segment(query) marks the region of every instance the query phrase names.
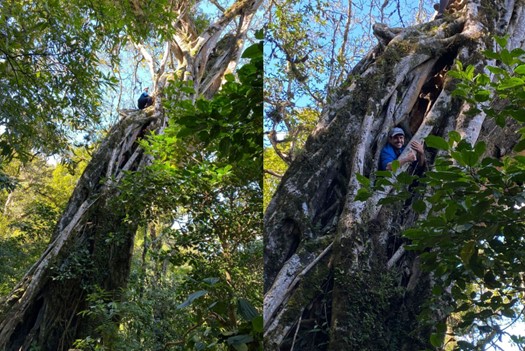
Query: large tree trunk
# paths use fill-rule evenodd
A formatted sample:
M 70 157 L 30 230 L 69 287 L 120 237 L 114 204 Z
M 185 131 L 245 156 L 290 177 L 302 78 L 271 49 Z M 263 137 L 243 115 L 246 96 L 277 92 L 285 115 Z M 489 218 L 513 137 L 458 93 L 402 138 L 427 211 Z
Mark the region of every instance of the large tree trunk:
M 446 137 L 449 131 L 456 130 L 472 143 L 483 138 L 488 144 L 487 152 L 511 149 L 517 138 L 512 127 L 499 128 L 482 114 L 471 117 L 467 116 L 468 105 L 451 96 L 454 82 L 445 75 L 455 60 L 474 65 L 481 71 L 487 63 L 479 52 L 487 48 L 493 48 L 493 35 L 509 34 L 510 49 L 521 46 L 525 38 L 524 4 L 513 1 L 492 1 L 452 0 L 446 18 L 408 28 L 390 28 L 377 24 L 373 29 L 380 43 L 354 68 L 345 86 L 340 87 L 338 97 L 324 109 L 320 122 L 306 144 L 304 152 L 291 164 L 265 214 L 265 350 L 400 350 L 433 349 L 429 341 L 433 323 L 423 324 L 416 318 L 429 296 L 432 283 L 428 275 L 420 271 L 417 256 L 404 250 L 401 231 L 413 225 L 418 218 L 409 205 L 413 199 L 383 206 L 377 203 L 392 190 L 375 193 L 366 201 L 353 201 L 361 186 L 356 175 L 360 174 L 374 180 L 381 148 L 385 145 L 387 132 L 396 125 L 402 126 L 412 139 L 421 141 L 430 134 Z M 427 149 L 427 158 L 430 168 L 436 153 Z M 407 165 L 398 172 L 413 171 Z M 436 314 L 434 319 L 439 320 L 447 316 Z
M 33 345 L 42 350 L 56 351 L 69 349 L 75 340 L 89 335 L 95 337 L 101 334 L 95 329 L 97 322 L 79 314 L 88 307 L 86 296 L 97 288 L 103 288 L 115 300 L 126 285 L 130 268 L 134 237 L 139 223 L 125 209 L 125 205 L 114 201 L 119 192 L 118 185 L 126 171 L 139 171 L 152 161 L 138 145 L 138 141 L 151 131 L 161 134 L 168 120 L 161 102 L 169 98 L 163 93 L 171 80 L 190 80 L 194 82 L 195 98 L 200 95 L 210 97 L 219 89 L 224 73 L 233 72 L 239 59 L 245 38 L 255 12 L 261 4 L 261 0 L 239 0 L 222 14 L 209 28 L 199 35 L 193 29 L 185 2 L 181 2 L 180 17 L 173 25 L 177 30 L 167 46 L 159 65 L 141 44 L 136 45 L 150 66 L 154 82 L 156 99 L 154 106 L 141 111 L 137 110 L 120 111 L 122 118 L 112 129 L 93 157 L 81 178 L 57 226 L 55 233 L 47 250 L 0 306 L 0 350 L 27 350 Z M 226 28 L 230 28 L 234 27 L 232 32 L 225 34 Z
M 134 236 L 138 223 L 126 219 L 126 214 L 112 200 L 118 193 L 114 183 L 123 177 L 125 170 L 134 171 L 149 163 L 149 157 L 138 147 L 137 140 L 149 130 L 159 129 L 160 117 L 136 111 L 131 113 L 116 125 L 94 155 L 79 182 L 58 225 L 49 247 L 39 260 L 26 274 L 4 304 L 0 329 L 1 349 L 12 350 L 27 349 L 34 343 L 46 350 L 66 350 L 75 339 L 91 331 L 91 327 L 77 312 L 86 309 L 86 294 L 90 291 L 89 287 L 97 286 L 118 295 L 118 289 L 124 286 L 128 275 Z

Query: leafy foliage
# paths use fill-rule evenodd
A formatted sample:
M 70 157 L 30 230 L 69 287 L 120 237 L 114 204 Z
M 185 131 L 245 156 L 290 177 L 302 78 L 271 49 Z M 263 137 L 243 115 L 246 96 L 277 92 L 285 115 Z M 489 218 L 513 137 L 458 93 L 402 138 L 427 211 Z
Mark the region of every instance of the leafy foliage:
M 471 334 L 471 341 L 459 340 L 454 349 L 467 350 L 479 349 L 496 338 L 510 333 L 504 325 L 522 317 L 524 294 L 524 282 L 522 273 L 525 267 L 524 214 L 524 203 L 525 157 L 518 153 L 498 159 L 485 156 L 486 146 L 482 141 L 472 145 L 460 137 L 459 133 L 451 131 L 448 140 L 435 136 L 429 136 L 426 140 L 428 146 L 445 151 L 447 155 L 435 160 L 435 170 L 427 172 L 421 183 L 420 193 L 426 195 L 412 203 L 416 212 L 428 214 L 426 218 L 404 234 L 411 242 L 410 249 L 419 251 L 424 269 L 433 272 L 435 280 L 434 297 L 436 307 L 447 306 L 447 312 L 455 314 L 457 320 L 453 323 L 456 335 Z M 497 52 L 487 51 L 485 57 L 502 61 L 502 67 L 490 66 L 486 68 L 494 74 L 493 81 L 484 73 L 476 73 L 473 66 L 463 67 L 459 62 L 456 69 L 448 74 L 461 80 L 454 94 L 477 106 L 502 127 L 509 117 L 521 123 L 525 121 L 519 112 L 524 104 L 523 81 L 525 72 L 522 68 L 525 51 L 518 49 L 508 52 L 505 38 L 496 38 L 503 48 Z M 444 327 L 438 327 L 432 343 L 436 346 L 441 345 L 445 331 Z M 513 342 L 523 344 L 517 335 L 512 335 Z M 482 111 L 472 107 L 470 113 L 475 114 Z M 521 141 L 515 148 L 516 152 L 522 150 Z M 524 128 L 518 131 L 524 137 Z M 427 313 L 432 313 L 432 305 Z
M 0 257 L 5 262 L 10 262 L 0 268 L 0 294 L 5 295 L 21 277 L 27 268 L 34 263 L 47 244 L 52 234 L 57 221 L 71 194 L 78 178 L 86 164 L 82 158 L 86 155 L 78 154 L 77 165 L 72 175 L 67 166 L 60 164 L 54 166 L 47 163 L 45 159 L 37 158 L 24 165 L 14 161 L 6 167 L 6 171 L 11 177 L 15 177 L 19 180 L 15 188 L 3 191 L 0 198 L 4 206 L 0 219 Z
M 422 320 L 433 324 L 435 328 L 430 341 L 433 346 L 441 348 L 446 340 L 448 350 L 478 350 L 506 334 L 516 345 L 524 345 L 523 338 L 507 329 L 517 320 L 523 320 L 524 282 L 523 271 L 525 267 L 524 213 L 525 193 L 523 187 L 525 179 L 525 158 L 522 154 L 525 128 L 517 130 L 522 139 L 514 148 L 514 154 L 498 159 L 486 156 L 486 145 L 483 141 L 470 145 L 457 131 L 451 131 L 446 139 L 431 134 L 425 139 L 427 147 L 441 151 L 443 155 L 436 158 L 433 169 L 420 178 L 403 172 L 396 175 L 388 171 L 379 171 L 374 184 L 366 177 L 359 175 L 358 179 L 362 186 L 355 197 L 358 202 L 369 198 L 373 191 L 393 190 L 392 194 L 379 202 L 385 204 L 409 200 L 413 210 L 424 218 L 403 234 L 411 243 L 405 247 L 418 253 L 424 270 L 432 273 L 434 285 L 432 290 L 433 296 L 421 316 Z M 449 71 L 449 75 L 459 80 L 454 95 L 471 103 L 469 114 L 487 113 L 502 128 L 510 118 L 523 124 L 522 111 L 525 101 L 522 81 L 525 77 L 525 70 L 521 68 L 525 62 L 525 51 L 518 49 L 511 51 L 502 48 L 498 52 L 488 51 L 484 53 L 487 58 L 499 60 L 504 64 L 500 67 L 486 66 L 495 76 L 492 80 L 484 72 L 476 73 L 473 66 L 463 67 L 458 61 L 456 70 Z M 438 315 L 450 316 L 448 322 L 435 320 Z M 497 38 L 497 42 L 503 47 L 507 44 L 506 38 Z
M 244 56 L 248 61 L 237 71 L 237 77 L 230 76 L 222 90 L 211 100 L 200 98 L 194 103 L 185 96 L 194 92 L 190 84 L 175 84 L 180 100 L 166 103 L 166 111 L 172 117 L 163 135 L 153 135 L 142 144 L 155 158 L 154 163 L 142 172 L 128 174 L 120 186 L 122 195 L 114 200 L 126 203 L 129 216 L 142 219 L 143 227 L 138 236 L 130 284 L 123 302 L 117 302 L 104 292 L 96 292 L 91 297 L 91 306 L 82 313 L 88 316 L 104 331 L 100 339 L 86 338 L 77 342 L 77 347 L 83 349 L 141 350 L 148 349 L 185 350 L 189 349 L 244 350 L 262 350 L 261 282 L 262 270 L 261 206 L 262 200 L 260 172 L 261 166 L 262 73 L 262 44 L 258 43 L 246 49 Z M 121 317 L 121 324 L 115 322 L 114 315 Z

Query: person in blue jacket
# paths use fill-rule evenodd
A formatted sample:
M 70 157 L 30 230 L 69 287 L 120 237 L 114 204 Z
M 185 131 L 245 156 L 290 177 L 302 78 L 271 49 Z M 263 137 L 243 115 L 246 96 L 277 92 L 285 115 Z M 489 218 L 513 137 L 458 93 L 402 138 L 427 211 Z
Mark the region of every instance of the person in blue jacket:
M 406 163 L 417 161 L 418 168 L 424 167 L 426 162 L 425 157 L 423 144 L 416 141 L 415 140 L 411 141 L 409 145 L 411 149 L 404 158 L 398 158 L 405 149 L 405 134 L 402 128 L 396 127 L 389 131 L 388 142 L 382 150 L 380 156 L 379 170 L 392 170 L 391 165 L 393 161 L 397 159 L 400 163 L 400 167 Z
M 149 89 L 150 88 L 146 87 L 141 95 L 138 100 L 138 105 L 139 109 L 143 109 L 153 104 L 153 98 L 147 94 Z

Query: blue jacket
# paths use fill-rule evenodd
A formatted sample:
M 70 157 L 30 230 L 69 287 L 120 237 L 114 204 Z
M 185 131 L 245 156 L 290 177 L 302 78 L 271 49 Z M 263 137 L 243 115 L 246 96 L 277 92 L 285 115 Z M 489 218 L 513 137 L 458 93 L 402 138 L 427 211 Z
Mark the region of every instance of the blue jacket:
M 399 156 L 403 151 L 405 147 L 404 145 L 400 150 L 397 150 L 389 143 L 388 142 L 382 150 L 380 156 L 379 166 L 379 170 L 386 170 L 386 168 L 387 164 L 397 159 Z

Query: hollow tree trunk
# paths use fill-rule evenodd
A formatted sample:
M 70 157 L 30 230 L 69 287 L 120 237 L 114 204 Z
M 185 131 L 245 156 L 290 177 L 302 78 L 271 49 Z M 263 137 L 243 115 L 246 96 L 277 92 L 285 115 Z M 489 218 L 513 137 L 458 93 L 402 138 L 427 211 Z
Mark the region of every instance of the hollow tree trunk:
M 377 169 L 380 150 L 385 145 L 387 132 L 396 125 L 401 125 L 412 139 L 420 141 L 430 134 L 445 136 L 455 129 L 472 143 L 483 138 L 488 144 L 487 152 L 511 149 L 517 138 L 513 127 L 499 128 L 481 114 L 469 118 L 465 113 L 470 107 L 451 96 L 454 82 L 445 75 L 455 60 L 474 65 L 481 71 L 487 63 L 479 52 L 493 46 L 492 35 L 510 34 L 510 49 L 519 47 L 525 38 L 524 4 L 516 1 L 490 1 L 452 0 L 446 18 L 407 28 L 389 28 L 378 23 L 373 29 L 380 42 L 354 69 L 345 85 L 340 87 L 338 98 L 324 108 L 320 122 L 306 143 L 304 152 L 291 164 L 265 214 L 265 299 L 264 306 L 265 350 L 400 350 L 433 349 L 429 342 L 431 326 L 420 323 L 416 318 L 423 304 L 428 300 L 432 279 L 420 271 L 416 255 L 405 252 L 400 231 L 413 225 L 418 218 L 410 209 L 410 201 L 382 206 L 377 203 L 392 190 L 373 194 L 367 201 L 353 201 L 360 187 L 356 175 L 361 174 L 373 180 Z M 427 150 L 427 159 L 431 165 L 435 154 Z M 399 172 L 409 171 L 406 164 Z M 443 319 L 446 315 L 436 315 L 435 319 Z
M 219 89 L 224 74 L 233 72 L 238 61 L 252 18 L 263 0 L 238 0 L 202 33 L 197 35 L 192 24 L 186 2 L 180 2 L 181 9 L 174 9 L 181 15 L 173 25 L 175 34 L 166 45 L 162 60 L 158 64 L 141 44 L 136 44 L 136 48 L 142 53 L 152 72 L 156 98 L 154 106 L 141 111 L 135 110 L 121 111 L 121 120 L 112 129 L 93 157 L 79 181 L 60 221 L 49 246 L 37 263 L 28 271 L 21 281 L 0 305 L 0 350 L 27 350 L 33 345 L 44 351 L 68 350 L 75 340 L 89 335 L 95 337 L 101 333 L 95 329 L 97 322 L 78 314 L 87 308 L 86 296 L 98 286 L 111 294 L 111 299 L 118 300 L 120 291 L 126 286 L 130 267 L 134 236 L 139 224 L 125 212 L 123 205 L 112 200 L 119 194 L 118 185 L 125 171 L 139 171 L 152 160 L 138 145 L 137 141 L 150 132 L 162 133 L 167 119 L 161 101 L 171 98 L 163 93 L 171 80 L 194 81 L 195 98 L 200 95 L 210 97 Z M 233 31 L 225 34 L 226 29 Z
M 124 286 L 128 276 L 134 234 L 137 228 L 137 222 L 125 220 L 127 215 L 111 200 L 118 192 L 115 185 L 126 170 L 135 171 L 149 162 L 149 158 L 135 142 L 148 131 L 158 129 L 162 119 L 152 113 L 146 114 L 140 111 L 131 112 L 114 127 L 94 155 L 78 183 L 63 215 L 58 224 L 50 245 L 40 259 L 27 273 L 3 305 L 0 339 L 2 343 L 0 349 L 12 350 L 27 349 L 34 343 L 46 350 L 61 350 L 67 348 L 79 336 L 76 332 L 89 333 L 92 327 L 77 313 L 86 308 L 86 294 L 89 286 L 96 286 L 118 295 L 118 289 Z

